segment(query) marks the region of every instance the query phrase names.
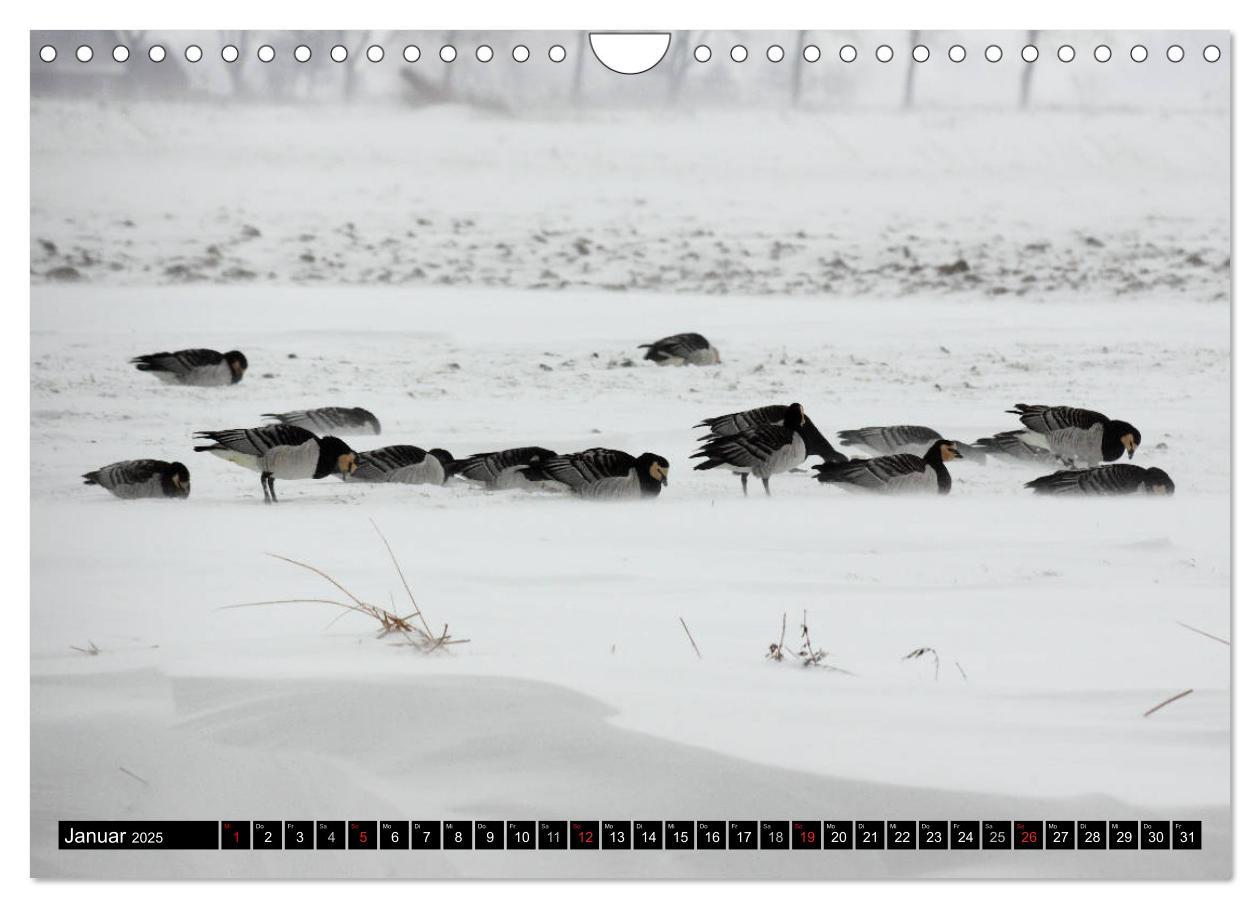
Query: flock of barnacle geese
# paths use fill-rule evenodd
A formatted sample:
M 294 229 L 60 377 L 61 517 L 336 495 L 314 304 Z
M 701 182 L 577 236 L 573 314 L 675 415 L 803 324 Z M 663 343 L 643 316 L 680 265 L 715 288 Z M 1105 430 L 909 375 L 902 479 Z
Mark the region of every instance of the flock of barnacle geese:
M 983 462 L 987 457 L 1057 469 L 1024 484 L 1041 495 L 1173 494 L 1174 484 L 1164 470 L 1117 462 L 1125 453 L 1131 461 L 1142 435 L 1132 424 L 1078 407 L 1017 404 L 1011 411 L 1023 426 L 963 445 L 925 426 L 893 425 L 840 431 L 838 441 L 869 456 L 851 457 L 835 449 L 798 403 L 767 405 L 703 420 L 694 470 L 727 469 L 739 477 L 745 496 L 750 475 L 759 479 L 769 496 L 771 477 L 799 468 L 811 455 L 822 459 L 812 467 L 818 482 L 873 493 L 949 493 L 952 485 L 948 464 L 959 459 Z M 206 452 L 259 473 L 265 502 L 276 502 L 275 480 L 321 479 L 335 475 L 352 482 L 444 485 L 455 476 L 488 490 L 523 489 L 559 490 L 594 499 L 652 498 L 668 485 L 669 460 L 651 452 L 638 455 L 600 447 L 564 454 L 540 447 L 519 447 L 456 458 L 445 449 L 397 445 L 355 452 L 340 435 L 381 434 L 380 420 L 364 408 L 328 408 L 263 415 L 271 423 L 258 427 L 196 432 L 196 452 Z M 137 368 L 171 384 L 222 387 L 240 382 L 249 364 L 241 352 L 192 349 L 144 355 L 131 360 Z M 184 463 L 143 459 L 114 463 L 83 475 L 86 484 L 101 486 L 119 498 L 188 497 L 192 485 Z M 645 359 L 660 365 L 710 365 L 720 363 L 720 353 L 700 334 L 674 335 L 646 345 Z

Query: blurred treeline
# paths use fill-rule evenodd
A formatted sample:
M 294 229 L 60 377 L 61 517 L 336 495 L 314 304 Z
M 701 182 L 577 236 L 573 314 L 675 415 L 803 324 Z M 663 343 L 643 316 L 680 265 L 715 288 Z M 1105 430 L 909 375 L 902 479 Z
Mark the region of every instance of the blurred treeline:
M 503 112 L 551 108 L 750 106 L 755 107 L 918 109 L 987 108 L 1146 109 L 1229 108 L 1228 34 L 1199 32 L 1004 32 L 674 31 L 668 55 L 649 72 L 628 78 L 605 69 L 592 55 L 586 32 L 530 31 L 68 31 L 31 33 L 31 88 L 34 95 L 69 95 L 115 99 L 161 99 L 287 103 L 387 103 L 416 106 L 459 104 Z M 1227 56 L 1217 64 L 1205 63 L 1201 49 L 1212 42 Z M 1138 42 L 1149 49 L 1149 60 L 1140 64 L 1130 60 L 1129 49 Z M 1183 63 L 1169 63 L 1165 49 L 1175 42 L 1186 50 Z M 1037 46 L 1041 59 L 1030 65 L 1019 57 L 1024 45 Z M 43 63 L 38 50 L 47 43 L 57 47 L 56 61 Z M 876 62 L 874 50 L 882 44 L 894 50 L 891 62 Z M 1066 43 L 1076 51 L 1072 63 L 1061 62 L 1056 51 Z M 1111 49 L 1111 61 L 1100 64 L 1093 51 L 1102 43 Z M 931 54 L 922 64 L 912 60 L 912 49 L 921 43 Z M 947 51 L 956 44 L 966 49 L 966 60 L 951 62 Z M 855 62 L 842 62 L 839 50 L 849 44 L 858 51 Z M 529 48 L 529 59 L 522 64 L 511 57 L 517 44 Z M 734 63 L 729 54 L 736 45 L 747 48 L 747 61 Z M 438 52 L 448 44 L 458 52 L 454 62 L 442 62 Z M 984 59 L 989 44 L 1003 48 L 1000 62 Z M 712 52 L 709 62 L 696 62 L 694 49 L 703 45 Z M 564 60 L 553 63 L 547 51 L 557 44 L 565 49 Z M 494 52 L 488 63 L 477 60 L 476 49 L 484 44 Z M 220 53 L 224 46 L 236 47 L 240 57 L 226 63 Z M 346 49 L 345 62 L 333 62 L 329 52 L 337 45 Z M 148 54 L 155 45 L 165 50 L 165 59 L 154 63 Z M 90 61 L 75 59 L 81 45 L 93 49 Z M 115 62 L 113 48 L 127 47 L 127 62 Z M 259 47 L 274 49 L 270 63 L 258 60 Z M 188 46 L 201 48 L 200 61 L 185 59 Z M 403 50 L 418 47 L 420 59 L 408 63 Z M 294 58 L 299 46 L 311 49 L 307 63 Z M 783 49 L 780 62 L 767 57 L 771 47 Z M 380 62 L 369 60 L 369 48 L 380 48 Z

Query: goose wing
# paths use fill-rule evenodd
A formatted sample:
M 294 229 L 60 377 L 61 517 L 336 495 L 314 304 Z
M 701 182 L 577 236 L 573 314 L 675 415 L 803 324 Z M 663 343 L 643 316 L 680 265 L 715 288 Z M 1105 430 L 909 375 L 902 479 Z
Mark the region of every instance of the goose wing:
M 358 469 L 349 478 L 364 481 L 379 481 L 395 470 L 424 462 L 428 454 L 427 450 L 411 445 L 394 445 L 358 453 Z
M 923 458 L 913 454 L 900 454 L 867 459 L 854 459 L 844 463 L 825 463 L 816 466 L 817 474 L 816 478 L 821 482 L 847 483 L 874 490 L 884 489 L 899 479 L 924 472 L 928 465 Z
M 883 454 L 896 453 L 900 448 L 911 446 L 922 448 L 943 437 L 933 429 L 923 426 L 903 425 L 867 427 L 851 430 L 844 430 L 839 433 L 841 443 L 848 446 L 863 446 Z
M 130 361 L 142 371 L 161 371 L 179 374 L 185 374 L 198 368 L 217 365 L 223 361 L 223 354 L 215 350 L 204 348 L 196 348 L 172 352 L 163 352 L 138 356 Z
M 340 431 L 363 428 L 370 428 L 373 434 L 380 434 L 380 422 L 371 412 L 363 408 L 325 407 L 306 410 L 262 414 L 263 418 L 271 419 L 282 424 L 296 425 L 320 434 L 330 434 Z
M 1107 417 L 1099 412 L 1075 407 L 1017 404 L 1015 409 L 1007 411 L 1020 417 L 1020 421 L 1029 429 L 1043 435 L 1066 429 L 1080 429 L 1087 430 L 1099 423 L 1107 423 Z
M 975 447 L 987 454 L 1015 461 L 1046 464 L 1060 464 L 1061 459 L 1046 448 L 1033 445 L 1022 439 L 1022 429 L 994 434 L 992 437 L 980 438 L 975 443 Z M 965 457 L 971 454 L 965 453 Z
M 711 346 L 706 338 L 697 333 L 681 333 L 660 339 L 650 344 L 640 345 L 640 349 L 648 349 L 646 356 L 650 358 L 656 355 L 662 355 L 684 358 L 693 353 L 708 349 Z
M 160 472 L 168 465 L 164 462 L 152 459 L 142 459 L 117 462 L 83 475 L 84 479 L 109 489 L 120 486 L 144 483 Z
M 204 450 L 215 446 L 251 456 L 261 456 L 272 448 L 282 446 L 299 446 L 317 437 L 311 432 L 296 425 L 278 424 L 255 428 L 197 432 L 195 437 L 212 441 L 214 446 L 201 446 L 195 450 Z
M 573 488 L 577 488 L 609 478 L 626 476 L 635 470 L 636 459 L 624 451 L 602 448 L 593 448 L 579 453 L 548 458 L 538 464 L 538 470 L 548 478 L 561 482 Z
M 784 447 L 792 444 L 795 433 L 781 426 L 771 425 L 730 435 L 719 436 L 708 441 L 692 458 L 704 458 L 705 462 L 697 465 L 695 469 L 707 469 L 720 465 L 725 465 L 750 469 L 765 463 Z
M 710 348 L 710 344 L 705 337 L 697 333 L 681 333 L 658 341 L 656 345 L 674 355 L 684 356 Z
M 505 470 L 520 466 L 524 466 L 556 456 L 555 452 L 541 447 L 521 447 L 500 451 L 475 454 L 452 463 L 452 472 L 474 481 L 489 483 Z
M 1111 464 L 1083 470 L 1061 470 L 1049 475 L 1039 477 L 1025 484 L 1039 494 L 1062 495 L 1115 495 L 1132 493 L 1141 488 L 1146 477 L 1146 469 L 1132 464 Z
M 781 425 L 786 417 L 788 407 L 784 405 L 769 405 L 702 420 L 695 428 L 707 428 L 709 433 L 703 440 L 707 440 L 722 436 L 729 436 L 762 427 Z

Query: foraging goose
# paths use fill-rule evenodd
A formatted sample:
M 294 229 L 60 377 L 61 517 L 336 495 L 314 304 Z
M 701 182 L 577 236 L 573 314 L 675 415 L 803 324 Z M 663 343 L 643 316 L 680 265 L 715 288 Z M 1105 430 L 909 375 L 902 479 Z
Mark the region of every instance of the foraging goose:
M 792 405 L 767 405 L 703 420 L 693 428 L 704 428 L 709 431 L 699 439 L 701 443 L 711 442 L 717 439 L 764 427 L 783 426 Z M 806 419 L 801 431 L 806 442 L 808 455 L 823 457 L 825 460 L 843 462 L 848 458 L 835 449 L 811 420 Z
M 639 345 L 639 349 L 647 349 L 644 358 L 654 362 L 659 366 L 706 365 L 721 364 L 720 355 L 718 350 L 710 344 L 706 338 L 696 333 L 684 333 L 663 338 L 652 343 Z
M 1082 470 L 1061 470 L 1026 483 L 1024 487 L 1033 489 L 1037 494 L 1062 495 L 1120 495 L 1136 493 L 1159 495 L 1173 495 L 1176 486 L 1166 472 L 1158 468 L 1145 468 L 1129 464 L 1110 464 Z
M 188 498 L 191 488 L 189 471 L 182 463 L 148 459 L 117 462 L 82 475 L 85 485 L 98 485 L 120 499 L 160 498 Z
M 978 439 L 975 443 L 975 449 L 1004 461 L 1015 463 L 1030 463 L 1062 465 L 1062 459 L 1048 449 L 1032 445 L 1024 440 L 1022 429 L 997 433 L 993 436 Z
M 740 477 L 743 493 L 747 495 L 748 475 L 761 478 L 766 494 L 770 494 L 769 479 L 774 474 L 786 472 L 800 465 L 811 454 L 823 456 L 830 461 L 846 461 L 845 457 L 834 450 L 808 418 L 799 402 L 785 407 L 781 424 L 755 424 L 750 421 L 772 415 L 769 407 L 707 420 L 703 424 L 711 427 L 751 423 L 752 427 L 730 434 L 711 433 L 701 440 L 703 447 L 691 457 L 703 461 L 693 467 L 699 471 L 720 468 L 729 469 Z
M 342 476 L 354 473 L 358 466 L 358 456 L 339 438 L 331 436 L 319 437 L 301 427 L 289 425 L 269 425 L 257 428 L 196 432 L 195 437 L 210 440 L 213 444 L 193 447 L 196 452 L 206 451 L 238 465 L 260 472 L 265 502 L 276 502 L 274 479 L 320 479 L 339 472 Z
M 581 498 L 604 499 L 632 499 L 657 497 L 663 487 L 668 485 L 669 461 L 662 456 L 648 452 L 636 457 L 622 451 L 603 448 L 593 448 L 582 452 L 545 458 L 521 472 L 528 481 L 557 483 L 576 493 Z
M 411 445 L 395 445 L 358 453 L 358 468 L 343 479 L 356 482 L 443 485 L 452 473 L 453 457 L 447 450 L 439 448 L 427 450 Z
M 521 447 L 500 451 L 475 454 L 454 462 L 451 466 L 451 472 L 459 475 L 470 481 L 479 483 L 487 490 L 503 490 L 517 488 L 528 488 L 536 485 L 522 475 L 528 467 L 548 458 L 556 458 L 556 452 L 540 447 Z
M 961 457 L 954 441 L 941 439 L 933 442 L 923 456 L 902 453 L 867 459 L 855 459 L 845 463 L 826 463 L 815 466 L 818 482 L 849 484 L 868 491 L 879 493 L 933 493 L 948 495 L 952 487 L 952 479 L 944 463 Z
M 895 425 L 879 427 L 867 427 L 851 430 L 843 430 L 837 434 L 842 445 L 861 448 L 873 456 L 921 452 L 931 443 L 945 438 L 942 434 L 928 427 L 912 425 Z M 956 442 L 959 451 L 968 459 L 983 464 L 986 459 L 986 452 L 979 448 Z
M 231 385 L 240 382 L 248 366 L 245 356 L 239 351 L 230 351 L 226 353 L 202 348 L 171 351 L 137 356 L 130 361 L 140 371 L 152 373 L 165 383 L 207 387 Z
M 273 420 L 278 423 L 298 426 L 317 434 L 341 433 L 345 435 L 368 434 L 377 435 L 381 434 L 381 424 L 375 415 L 363 408 L 324 407 L 316 409 L 278 413 L 262 413 L 263 418 Z
M 1021 439 L 1031 445 L 1048 449 L 1068 465 L 1096 466 L 1101 462 L 1116 461 L 1127 451 L 1130 460 L 1141 441 L 1141 434 L 1132 424 L 1119 420 L 1113 420 L 1098 412 L 1074 407 L 1017 404 L 1014 409 L 1006 412 L 1018 415 L 1027 431 L 1019 432 Z

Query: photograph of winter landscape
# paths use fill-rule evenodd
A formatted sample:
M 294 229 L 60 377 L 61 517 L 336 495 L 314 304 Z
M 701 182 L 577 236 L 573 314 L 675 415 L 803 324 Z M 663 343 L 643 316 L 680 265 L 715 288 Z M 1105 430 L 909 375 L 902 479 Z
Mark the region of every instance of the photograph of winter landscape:
M 980 878 L 1221 879 L 1231 876 L 1231 44 L 1228 32 L 672 31 L 646 72 L 616 73 L 585 31 L 30 32 L 31 875 L 46 878 Z M 1051 821 L 1201 821 L 1201 848 L 496 850 L 81 850 L 58 847 L 60 820 L 386 820 L 415 821 Z

